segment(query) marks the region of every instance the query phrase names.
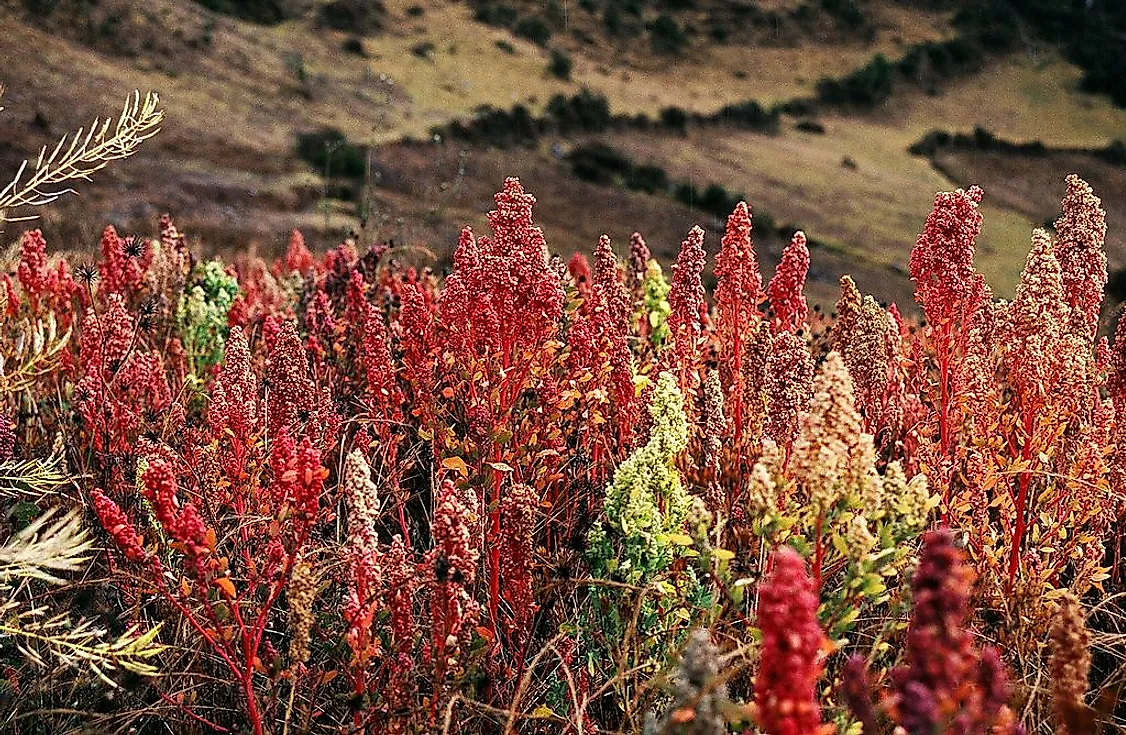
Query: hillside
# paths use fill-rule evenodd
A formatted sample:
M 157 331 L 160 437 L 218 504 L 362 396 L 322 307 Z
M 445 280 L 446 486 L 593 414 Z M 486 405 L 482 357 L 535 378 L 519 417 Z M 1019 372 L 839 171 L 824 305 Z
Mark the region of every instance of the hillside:
M 182 228 L 213 250 L 251 243 L 275 252 L 295 226 L 324 247 L 368 219 L 364 238 L 425 245 L 438 261 L 449 252 L 461 223 L 479 224 L 501 177 L 516 174 L 552 208 L 538 213 L 553 248 L 591 249 L 606 222 L 620 223 L 621 231 L 609 233 L 623 246 L 632 229 L 641 229 L 658 255 L 667 261 L 692 222 L 719 223 L 693 199 L 629 190 L 618 182 L 580 181 L 566 155 L 578 146 L 603 142 L 635 162 L 664 170 L 669 181 L 745 195 L 779 232 L 759 232 L 768 260 L 779 252 L 787 225 L 805 228 L 820 250 L 811 288 L 817 299 L 833 300 L 837 276 L 852 271 L 863 289 L 909 303 L 911 289 L 902 269 L 934 190 L 979 183 L 987 189 L 980 261 L 1000 294 L 1009 294 L 1026 252 L 1030 229 L 1054 218 L 1066 171 L 1079 171 L 1102 192 L 1111 222 L 1122 221 L 1123 168 L 1076 149 L 1101 149 L 1126 135 L 1126 112 L 1102 96 L 1079 91 L 1082 71 L 1065 58 L 1066 50 L 1028 35 L 1017 47 L 964 63 L 946 78 L 928 66 L 868 107 L 787 108 L 769 131 L 718 122 L 671 129 L 656 122 L 591 132 L 547 132 L 522 146 L 497 147 L 430 137 L 453 119 L 470 120 L 484 104 L 503 111 L 521 105 L 538 117 L 554 94 L 575 95 L 584 87 L 605 98 L 613 115 L 661 120 L 669 107 L 704 116 L 750 99 L 768 106 L 818 96 L 822 77 L 843 77 L 880 56 L 896 61 L 923 44 L 940 44 L 959 37 L 952 3 L 737 3 L 510 3 L 498 18 L 497 4 L 390 0 L 379 9 L 359 3 L 251 3 L 240 7 L 267 14 L 270 24 L 233 17 L 222 4 L 152 0 L 141 9 L 119 1 L 9 2 L 0 7 L 7 109 L 0 118 L 0 171 L 14 169 L 23 156 L 113 107 L 133 88 L 158 90 L 168 110 L 164 132 L 139 155 L 53 208 L 41 223 L 52 243 L 78 250 L 92 247 L 103 222 L 146 233 L 163 210 L 174 213 Z M 912 156 L 907 149 L 934 128 L 969 134 L 977 126 L 1008 142 L 1043 141 L 1047 154 L 1020 159 L 1021 177 L 1012 176 L 1009 152 L 944 151 L 933 157 Z M 370 176 L 330 177 L 295 154 L 298 135 L 334 128 L 370 163 Z M 1113 269 L 1126 266 L 1124 228 L 1112 226 L 1108 249 Z M 368 7 L 364 18 L 332 14 Z M 544 36 L 525 18 L 538 18 L 549 33 Z

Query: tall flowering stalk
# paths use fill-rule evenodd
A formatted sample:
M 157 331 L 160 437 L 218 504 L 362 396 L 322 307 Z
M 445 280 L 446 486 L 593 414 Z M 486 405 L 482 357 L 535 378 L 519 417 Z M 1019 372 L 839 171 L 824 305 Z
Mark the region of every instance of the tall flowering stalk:
M 623 279 L 608 236 L 602 236 L 596 249 L 594 275 L 596 287 L 601 290 L 607 313 L 605 328 L 611 370 L 610 383 L 611 400 L 614 411 L 614 422 L 617 426 L 617 447 L 619 454 L 629 448 L 633 427 L 638 418 L 639 410 L 634 384 L 634 369 L 629 339 L 633 309 L 630 291 Z
M 809 344 L 803 337 L 793 331 L 783 330 L 776 334 L 766 363 L 764 392 L 766 397 L 767 409 L 763 435 L 782 448 L 788 461 L 794 439 L 797 433 L 801 416 L 807 408 L 812 397 L 812 385 L 814 366 Z
M 681 390 L 687 393 L 694 393 L 696 385 L 691 376 L 701 348 L 703 329 L 702 318 L 706 311 L 705 291 L 700 278 L 706 263 L 706 254 L 703 247 L 705 231 L 697 226 L 692 229 L 681 245 L 677 260 L 672 269 L 673 277 L 668 297 L 670 312 L 667 324 L 673 340 L 673 359 Z
M 535 197 L 525 192 L 517 179 L 509 178 L 495 198 L 497 208 L 488 215 L 494 237 L 477 240 L 469 229 L 464 230 L 454 255 L 454 269 L 446 282 L 439 305 L 441 334 L 446 352 L 443 365 L 450 385 L 465 392 L 464 409 L 481 474 L 492 477 L 486 533 L 488 553 L 489 618 L 495 626 L 499 616 L 500 584 L 500 512 L 502 486 L 507 481 L 505 454 L 513 448 L 508 443 L 520 428 L 511 412 L 524 391 L 554 357 L 553 339 L 562 314 L 564 294 L 558 277 L 550 268 L 542 230 L 531 223 Z M 521 481 L 524 468 L 513 467 L 515 481 Z M 449 435 L 442 440 L 455 445 L 457 438 Z
M 761 315 L 759 307 L 763 299 L 762 278 L 752 240 L 752 227 L 750 210 L 746 202 L 740 202 L 728 218 L 720 252 L 716 257 L 715 264 L 716 285 L 715 300 L 717 315 L 716 330 L 720 345 L 721 375 L 727 400 L 727 412 L 732 422 L 732 439 L 737 449 L 742 447 L 744 428 L 744 398 L 747 382 L 743 367 L 747 344 L 751 341 Z
M 435 545 L 426 558 L 432 572 L 431 617 L 431 649 L 435 667 L 435 685 L 440 693 L 446 677 L 458 671 L 459 657 L 468 643 L 479 614 L 479 607 L 471 592 L 475 582 L 480 552 L 473 540 L 471 520 L 475 515 L 463 500 L 461 494 L 450 479 L 445 479 L 439 488 L 436 498 L 432 531 Z
M 773 571 L 763 582 L 759 593 L 758 624 L 762 634 L 762 646 L 758 673 L 755 678 L 756 721 L 766 735 L 821 735 L 822 724 L 817 685 L 822 676 L 828 643 L 817 621 L 818 598 L 804 561 L 794 549 L 783 547 L 773 553 Z
M 1105 249 L 1106 217 L 1099 199 L 1088 184 L 1074 173 L 1066 177 L 1067 190 L 1062 203 L 1063 215 L 1055 222 L 1056 238 L 1053 252 L 1061 266 L 1064 293 L 1071 316 L 1069 323 L 1077 333 L 1092 339 L 1097 328 L 1104 291 L 1108 279 Z
M 859 456 L 862 439 L 860 416 L 856 409 L 851 379 L 839 353 L 831 352 L 814 380 L 813 395 L 808 411 L 802 418 L 801 431 L 793 444 L 788 468 L 789 474 L 808 499 L 816 514 L 814 533 L 815 548 L 813 574 L 815 582 L 820 586 L 824 549 L 824 526 L 826 518 L 849 488 L 857 483 L 849 482 L 851 474 L 864 469 Z M 878 498 L 864 504 L 874 510 L 878 505 Z
M 897 327 L 892 317 L 870 296 L 862 296 L 851 277 L 845 275 L 840 280 L 841 295 L 836 305 L 838 317 L 832 332 L 833 347 L 842 354 L 856 390 L 857 404 L 863 414 L 865 431 L 877 436 L 886 428 L 892 436 L 896 435 L 902 409 L 897 389 L 896 378 L 900 366 L 902 346 Z
M 915 297 L 925 313 L 938 376 L 932 412 L 937 425 L 937 466 L 927 468 L 933 474 L 932 485 L 941 489 L 944 500 L 949 497 L 955 443 L 961 423 L 957 387 L 961 382 L 961 358 L 965 354 L 971 321 L 983 304 L 991 298 L 983 275 L 976 271 L 974 263 L 976 240 L 981 228 L 982 216 L 978 208 L 983 192 L 976 186 L 966 191 L 943 192 L 936 195 L 933 208 L 911 253 L 909 271 L 916 286 Z
M 1094 732 L 1095 725 L 1084 702 L 1088 690 L 1091 665 L 1091 636 L 1086 627 L 1082 606 L 1075 596 L 1069 593 L 1061 597 L 1049 640 L 1049 666 L 1053 711 L 1056 721 L 1057 732 L 1061 735 L 1078 735 L 1083 732 Z
M 767 287 L 767 294 L 774 319 L 775 332 L 785 331 L 793 333 L 802 329 L 808 317 L 808 307 L 804 294 L 804 287 L 810 263 L 810 256 L 804 231 L 797 231 L 793 236 L 790 244 L 784 249 L 778 266 Z
M 683 396 L 672 373 L 664 371 L 659 377 L 649 408 L 651 425 L 648 442 L 635 450 L 617 469 L 606 492 L 603 510 L 607 528 L 597 527 L 590 534 L 590 552 L 595 570 L 608 569 L 631 581 L 644 580 L 671 564 L 676 549 L 667 536 L 680 531 L 691 503 L 675 464 L 677 458 L 688 446 L 688 428 Z
M 1034 231 L 1032 248 L 1009 312 L 1011 331 L 1008 348 L 1009 374 L 1020 419 L 1021 460 L 1032 470 L 1034 460 L 1045 447 L 1042 432 L 1051 428 L 1042 419 L 1043 412 L 1052 404 L 1064 409 L 1057 401 L 1063 390 L 1068 371 L 1076 368 L 1060 360 L 1067 354 L 1063 331 L 1068 321 L 1067 305 L 1063 299 L 1063 286 L 1060 266 L 1054 255 L 1050 238 L 1044 230 Z M 1032 475 L 1025 470 L 1019 475 L 1015 506 L 1015 525 L 1013 530 L 1008 570 L 1008 590 L 1014 585 L 1025 532 Z
M 912 582 L 914 608 L 907 634 L 903 663 L 892 672 L 892 693 L 888 705 L 896 721 L 909 733 L 954 732 L 987 732 L 992 727 L 1013 727 L 1011 715 L 1006 706 L 1008 691 L 1004 666 L 993 648 L 975 649 L 972 632 L 966 627 L 970 614 L 970 600 L 973 572 L 965 563 L 963 552 L 956 547 L 951 533 L 944 529 L 926 534 L 921 561 Z
M 640 301 L 642 284 L 646 277 L 652 254 L 640 232 L 633 232 L 630 239 L 630 251 L 628 261 L 628 285 L 633 296 L 635 302 Z

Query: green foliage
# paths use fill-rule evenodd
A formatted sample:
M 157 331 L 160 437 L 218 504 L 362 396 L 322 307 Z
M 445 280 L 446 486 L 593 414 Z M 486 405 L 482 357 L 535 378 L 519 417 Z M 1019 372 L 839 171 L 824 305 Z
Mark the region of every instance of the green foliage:
M 571 57 L 566 53 L 557 49 L 553 49 L 551 53 L 551 59 L 548 68 L 549 73 L 553 76 L 566 81 L 570 81 L 573 64 Z
M 195 0 L 201 5 L 216 12 L 253 22 L 266 25 L 276 24 L 293 17 L 297 14 L 295 4 L 286 0 Z M 37 0 L 42 4 L 44 0 Z
M 659 116 L 660 123 L 663 127 L 683 135 L 686 131 L 689 115 L 686 111 L 679 107 L 672 106 L 661 109 Z
M 682 533 L 690 502 L 675 465 L 676 456 L 687 448 L 688 425 L 683 406 L 683 397 L 673 375 L 665 371 L 657 380 L 649 410 L 652 421 L 649 441 L 634 451 L 615 471 L 613 480 L 606 490 L 603 525 L 592 530 L 589 537 L 591 565 L 596 574 L 607 575 L 629 583 L 644 583 L 667 569 L 679 551 L 670 535 Z
M 568 159 L 571 163 L 574 175 L 583 180 L 604 185 L 615 183 L 618 178 L 627 176 L 633 169 L 633 163 L 623 152 L 603 143 L 596 142 L 586 145 L 578 146 L 568 154 Z
M 852 105 L 864 107 L 873 107 L 884 102 L 892 93 L 894 81 L 893 77 L 894 67 L 883 54 L 877 54 L 867 65 L 840 79 L 824 78 L 817 83 L 817 94 L 820 101 L 833 105 Z
M 296 147 L 298 156 L 317 169 L 319 173 L 348 178 L 360 178 L 364 176 L 366 168 L 366 158 L 363 148 L 349 142 L 342 132 L 333 128 L 324 128 L 319 131 L 298 134 Z
M 23 0 L 23 4 L 27 11 L 39 17 L 47 17 L 55 11 L 59 4 L 60 0 Z
M 680 53 L 688 42 L 686 33 L 677 21 L 671 16 L 667 14 L 660 14 L 649 27 L 651 46 L 656 53 L 667 55 L 676 55 Z
M 715 120 L 739 127 L 769 133 L 777 133 L 779 126 L 780 111 L 777 107 L 767 108 L 757 101 L 751 100 L 726 105 L 711 117 Z
M 844 640 L 856 627 L 860 616 L 876 606 L 902 606 L 907 600 L 893 593 L 900 588 L 920 538 L 940 497 L 929 494 L 925 476 L 920 474 L 908 481 L 898 461 L 890 462 L 882 476 L 876 472 L 871 437 L 866 436 L 853 452 L 851 462 L 866 471 L 849 473 L 830 489 L 826 504 L 815 502 L 803 495 L 781 471 L 781 457 L 768 449 L 755 469 L 754 496 L 759 515 L 752 523 L 753 532 L 772 545 L 789 544 L 809 559 L 817 571 L 835 569 L 832 578 L 822 578 L 822 601 L 818 617 L 831 640 Z M 889 626 L 898 618 L 895 610 L 877 616 Z M 891 630 L 868 631 L 882 640 Z M 778 496 L 786 499 L 780 509 L 775 501 Z
M 202 376 L 222 360 L 224 344 L 228 334 L 228 313 L 239 291 L 238 280 L 227 272 L 219 261 L 209 261 L 196 268 L 192 281 L 181 300 L 178 311 L 178 326 L 190 369 L 196 376 Z
M 500 3 L 487 2 L 475 6 L 474 17 L 478 22 L 501 27 L 510 27 L 515 24 L 519 16 L 518 11 L 513 7 Z
M 537 17 L 527 17 L 519 19 L 513 28 L 513 32 L 518 36 L 529 40 L 539 45 L 545 45 L 551 39 L 551 30 L 547 23 L 541 18 Z
M 1066 57 L 1085 71 L 1081 84 L 1084 90 L 1109 95 L 1117 106 L 1126 106 L 1126 56 L 1123 52 L 1123 38 L 1126 33 L 1126 4 L 1116 0 L 1090 0 L 1086 2 L 1060 2 L 1056 0 L 989 0 L 985 2 L 967 3 L 956 15 L 955 24 L 985 48 L 1004 49 L 1016 47 L 1025 41 L 1021 29 L 1030 26 L 1047 41 L 1062 45 Z
M 381 0 L 334 0 L 320 7 L 318 14 L 318 19 L 321 24 L 336 30 L 362 34 L 379 30 L 382 26 L 385 9 Z
M 660 264 L 655 260 L 650 260 L 642 285 L 643 298 L 642 303 L 642 317 L 647 321 L 650 330 L 649 335 L 650 340 L 655 348 L 661 348 L 669 333 L 667 325 L 667 319 L 672 310 L 667 298 L 671 287 L 664 277 Z
M 430 60 L 436 47 L 432 41 L 423 41 L 412 46 L 411 51 L 415 56 L 426 60 Z
M 558 131 L 564 133 L 575 131 L 598 132 L 607 129 L 612 121 L 609 102 L 605 97 L 584 87 L 580 92 L 570 97 L 560 94 L 552 97 L 547 106 L 547 115 Z

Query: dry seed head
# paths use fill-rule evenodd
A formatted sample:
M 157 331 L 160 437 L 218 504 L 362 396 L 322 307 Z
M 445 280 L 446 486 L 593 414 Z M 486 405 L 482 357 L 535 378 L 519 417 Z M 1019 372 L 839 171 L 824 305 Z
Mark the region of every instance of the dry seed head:
M 289 654 L 292 663 L 305 663 L 309 657 L 309 647 L 314 619 L 312 606 L 317 590 L 317 576 L 311 564 L 306 560 L 301 560 L 295 564 L 287 590 L 290 616 L 291 638 Z

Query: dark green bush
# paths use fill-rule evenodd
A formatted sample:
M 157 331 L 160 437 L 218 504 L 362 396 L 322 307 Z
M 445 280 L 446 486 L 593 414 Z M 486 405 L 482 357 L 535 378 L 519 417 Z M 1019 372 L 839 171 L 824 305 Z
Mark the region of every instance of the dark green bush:
M 1126 166 L 1126 142 L 1120 139 L 1116 139 L 1105 148 L 1095 154 L 1103 160 L 1114 165 L 1121 166 Z
M 346 52 L 350 54 L 362 57 L 366 57 L 366 51 L 362 39 L 354 36 L 346 39 L 342 44 L 342 49 Z
M 341 131 L 333 128 L 323 128 L 317 132 L 298 133 L 296 149 L 298 156 L 317 169 L 323 175 L 327 169 L 329 176 L 347 178 L 363 178 L 366 168 L 366 157 L 363 149 L 349 142 Z
M 548 22 L 557 28 L 561 28 L 566 24 L 567 16 L 564 6 L 557 0 L 547 0 L 544 11 Z
M 669 130 L 682 134 L 686 133 L 689 114 L 684 110 L 678 107 L 667 107 L 660 110 L 659 119 L 661 126 Z
M 561 133 L 574 131 L 599 132 L 608 128 L 612 121 L 609 103 L 606 98 L 583 88 L 580 92 L 569 98 L 561 94 L 555 95 L 549 100 L 546 112 L 549 119 Z
M 511 27 L 518 19 L 518 10 L 502 3 L 493 3 L 489 2 L 477 6 L 475 10 L 475 19 L 480 22 L 490 25 L 505 27 Z
M 634 168 L 626 177 L 625 183 L 628 188 L 644 192 L 648 194 L 654 194 L 667 191 L 669 184 L 667 172 L 659 166 L 651 164 L 643 164 Z
M 883 103 L 891 95 L 894 84 L 893 74 L 894 68 L 883 54 L 877 54 L 867 65 L 840 79 L 824 78 L 817 83 L 817 94 L 820 101 L 828 104 L 854 106 L 871 108 Z
M 780 112 L 776 109 L 766 109 L 756 100 L 748 100 L 743 102 L 726 105 L 717 112 L 714 118 L 727 124 L 763 132 L 776 132 L 778 129 Z
M 650 26 L 650 39 L 653 50 L 658 54 L 673 55 L 679 54 L 687 43 L 687 35 L 676 20 L 668 14 L 660 14 Z
M 529 40 L 539 45 L 544 45 L 550 40 L 552 32 L 547 23 L 541 18 L 535 16 L 522 18 L 514 26 L 513 31 L 516 35 Z
M 196 0 L 200 5 L 217 12 L 260 24 L 269 25 L 278 23 L 296 16 L 295 9 L 290 2 L 283 0 Z M 37 0 L 40 4 L 44 4 L 44 0 Z
M 24 7 L 28 12 L 40 17 L 46 17 L 53 13 L 61 0 L 23 0 Z
M 619 10 L 616 6 L 611 5 L 604 10 L 602 18 L 603 25 L 607 32 L 612 36 L 619 36 L 624 35 L 626 24 Z
M 633 165 L 629 158 L 619 151 L 603 143 L 593 143 L 575 148 L 568 156 L 574 175 L 585 181 L 603 185 L 612 184 L 629 176 L 633 170 Z
M 551 75 L 566 81 L 570 81 L 573 64 L 571 57 L 564 52 L 554 48 L 551 53 L 551 59 L 549 63 L 548 70 Z
M 676 200 L 688 206 L 693 207 L 697 206 L 699 197 L 694 186 L 691 182 L 684 181 L 677 184 L 674 190 L 674 196 Z
M 381 0 L 334 0 L 320 7 L 318 14 L 318 20 L 322 25 L 337 30 L 363 34 L 382 29 L 385 8 Z

